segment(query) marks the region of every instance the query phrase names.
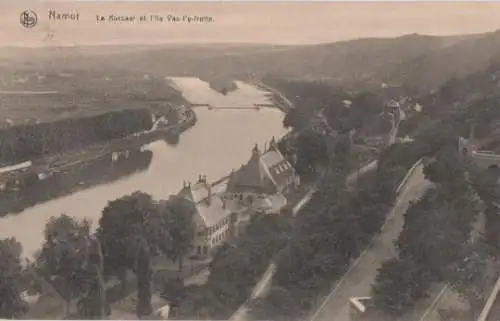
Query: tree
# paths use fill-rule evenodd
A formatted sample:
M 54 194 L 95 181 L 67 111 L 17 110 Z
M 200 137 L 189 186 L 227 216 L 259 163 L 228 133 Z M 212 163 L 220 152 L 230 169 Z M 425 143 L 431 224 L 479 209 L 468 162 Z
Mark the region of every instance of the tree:
M 452 188 L 456 186 L 462 186 L 465 182 L 465 165 L 461 160 L 454 146 L 446 145 L 440 149 L 436 155 L 435 161 L 431 163 L 424 168 L 424 173 L 427 179 L 439 184 Z
M 252 304 L 250 312 L 255 320 L 271 320 L 288 319 L 292 317 L 297 317 L 301 311 L 299 306 L 296 304 L 294 299 L 290 297 L 291 293 L 284 287 L 272 285 L 271 293 L 266 299 L 260 298 L 252 302 Z
M 311 116 L 312 116 L 313 112 L 310 108 L 303 108 L 297 107 L 295 108 L 291 108 L 286 114 L 283 120 L 283 125 L 286 129 L 291 127 L 294 131 L 300 132 L 308 128 Z
M 22 252 L 22 245 L 13 238 L 9 238 L 0 240 L 0 317 L 7 319 L 17 319 L 21 318 L 23 314 L 27 312 L 28 306 L 26 302 L 22 299 L 21 292 L 21 283 L 23 275 L 23 269 L 21 263 L 20 256 Z
M 409 310 L 413 305 L 416 300 L 424 298 L 428 296 L 429 285 L 433 280 L 432 276 L 425 268 L 417 266 L 408 259 L 402 259 L 394 258 L 383 263 L 376 278 L 375 283 L 372 288 L 373 302 L 376 308 L 392 316 L 398 316 Z
M 391 209 L 393 197 L 390 193 L 393 193 L 393 189 L 386 191 L 380 187 L 386 187 L 378 181 L 367 186 L 360 186 L 356 196 L 356 202 L 353 202 L 351 206 L 353 212 L 359 216 L 360 220 L 360 225 L 364 234 L 369 235 L 380 232 L 380 229 L 385 221 L 387 215 Z
M 165 222 L 168 235 L 170 236 L 171 244 L 168 255 L 174 262 L 177 261 L 179 266 L 179 271 L 182 271 L 183 259 L 189 253 L 192 248 L 193 239 L 195 235 L 196 227 L 194 220 L 196 209 L 193 203 L 181 197 L 173 196 L 170 199 L 162 204 L 161 213 Z
M 343 106 L 342 102 L 339 100 L 333 102 L 328 106 L 324 109 L 324 114 L 330 127 L 338 132 L 342 134 L 346 134 L 352 129 L 361 129 L 364 117 L 363 112 L 364 111 L 353 108 L 347 108 Z
M 473 192 L 470 188 L 466 187 L 458 193 L 451 195 L 445 190 L 441 188 L 435 188 L 430 190 L 417 202 L 411 205 L 405 214 L 405 223 L 396 243 L 400 253 L 400 257 L 410 258 L 419 265 L 425 266 L 437 276 L 445 277 L 447 267 L 461 257 L 460 253 L 462 248 L 469 240 L 473 225 L 481 209 Z
M 426 155 L 435 155 L 444 145 L 455 146 L 457 137 L 459 133 L 451 119 L 432 119 L 429 121 L 421 124 L 415 135 L 415 140 L 417 144 L 421 145 L 421 147 L 425 152 Z
M 152 270 L 151 261 L 152 257 L 161 253 L 168 253 L 171 247 L 171 241 L 164 218 L 160 213 L 158 204 L 152 200 L 151 196 L 140 192 L 136 192 L 131 195 L 125 196 L 109 203 L 103 211 L 97 234 L 103 249 L 105 265 L 105 274 L 110 275 L 117 275 L 125 282 L 124 271 L 131 270 L 136 274 L 138 294 L 137 317 L 151 314 L 152 310 L 151 303 L 151 278 Z
M 52 217 L 47 223 L 45 229 L 45 241 L 41 250 L 36 258 L 36 267 L 39 275 L 49 282 L 59 293 L 66 301 L 66 312 L 68 316 L 71 312 L 70 307 L 73 299 L 86 293 L 91 286 L 96 282 L 96 277 L 94 268 L 89 259 L 89 250 L 91 246 L 90 231 L 91 222 L 87 220 L 78 221 L 67 215 L 63 214 L 58 217 Z
M 377 94 L 372 92 L 365 91 L 360 93 L 353 97 L 352 104 L 351 108 L 359 109 L 366 114 L 378 114 L 383 111 L 384 104 L 381 96 Z
M 346 166 L 352 167 L 351 162 L 353 158 L 352 147 L 350 138 L 348 134 L 340 134 L 337 138 L 333 149 L 333 153 L 335 157 L 331 156 L 329 157 L 331 161 L 329 165 L 329 170 L 332 167 L 341 166 L 339 167 Z M 358 166 L 358 163 L 353 165 Z
M 299 174 L 306 175 L 310 175 L 316 173 L 321 166 L 326 166 L 329 160 L 327 147 L 324 136 L 311 130 L 309 130 L 300 134 L 297 141 L 297 156 L 296 169 Z
M 417 160 L 423 156 L 425 152 L 420 145 L 415 142 L 403 143 L 399 143 L 397 142 L 382 151 L 379 157 L 378 162 L 378 166 L 379 170 L 383 170 L 387 168 L 401 166 L 409 169 Z
M 215 298 L 212 292 L 208 287 L 204 286 L 191 285 L 191 286 L 186 287 L 185 291 L 186 295 L 185 299 L 180 302 L 179 309 L 179 315 L 185 319 L 202 320 L 207 320 L 212 319 L 211 315 L 212 315 L 210 307 L 215 306 L 219 304 Z
M 103 318 L 111 313 L 111 309 L 106 296 L 106 291 L 105 282 L 103 274 L 104 268 L 104 259 L 101 245 L 98 239 L 92 236 L 90 245 L 87 249 L 88 253 L 88 259 L 90 264 L 88 274 L 88 278 L 93 281 L 90 282 L 86 293 L 83 297 L 81 297 L 77 304 L 79 314 L 82 319 L 88 319 Z
M 184 285 L 184 282 L 182 278 L 175 278 L 171 279 L 163 280 L 163 289 L 161 295 L 161 297 L 165 298 L 169 303 L 169 305 L 172 311 L 176 311 L 179 306 L 186 296 L 186 289 Z
M 487 263 L 489 257 L 486 244 L 482 238 L 479 238 L 474 241 L 469 243 L 461 249 L 460 254 L 462 259 L 455 262 L 449 267 L 447 275 L 451 286 L 469 303 L 471 319 L 475 320 L 478 316 L 485 302 L 488 289 L 488 280 L 484 277 L 487 272 Z
M 290 127 L 294 128 L 297 127 L 298 123 L 300 120 L 299 113 L 297 109 L 295 108 L 293 108 L 288 111 L 283 119 L 283 126 L 286 128 L 290 128 Z
M 500 256 L 500 235 L 498 231 L 500 227 L 500 217 L 498 204 L 500 204 L 500 189 L 498 185 L 499 169 L 497 168 L 490 168 L 490 169 L 480 172 L 475 176 L 474 186 L 485 206 L 485 210 L 484 212 L 486 217 L 485 234 L 486 241 L 493 254 L 498 257 Z

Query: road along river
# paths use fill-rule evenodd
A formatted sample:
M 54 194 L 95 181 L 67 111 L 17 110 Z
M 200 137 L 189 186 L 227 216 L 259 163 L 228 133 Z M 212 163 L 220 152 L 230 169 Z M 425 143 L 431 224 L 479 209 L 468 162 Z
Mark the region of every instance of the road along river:
M 262 149 L 272 136 L 280 137 L 287 132 L 282 125 L 283 114 L 278 110 L 267 108 L 256 110 L 245 108 L 254 103 L 261 103 L 267 94 L 250 85 L 238 83 L 239 87 L 230 97 L 229 101 L 225 101 L 223 95 L 207 90 L 211 90 L 207 84 L 195 78 L 184 78 L 176 83 L 177 87 L 184 92 L 187 99 L 195 96 L 197 100 L 192 103 L 200 103 L 204 97 L 210 97 L 207 103 L 237 106 L 242 106 L 242 110 L 210 110 L 203 108 L 196 108 L 198 123 L 182 135 L 178 146 L 172 147 L 161 141 L 154 142 L 144 147 L 152 152 L 152 157 L 148 168 L 111 182 L 81 190 L 34 206 L 16 214 L 10 214 L 0 219 L 0 238 L 14 237 L 23 244 L 23 256 L 30 257 L 40 248 L 43 238 L 43 232 L 46 221 L 51 217 L 65 213 L 79 219 L 86 217 L 92 219 L 95 227 L 103 209 L 108 202 L 139 190 L 150 194 L 156 199 L 166 199 L 170 195 L 178 192 L 185 180 L 195 181 L 199 174 L 207 175 L 208 180 L 215 180 L 227 174 L 248 161 L 253 147 L 257 142 Z

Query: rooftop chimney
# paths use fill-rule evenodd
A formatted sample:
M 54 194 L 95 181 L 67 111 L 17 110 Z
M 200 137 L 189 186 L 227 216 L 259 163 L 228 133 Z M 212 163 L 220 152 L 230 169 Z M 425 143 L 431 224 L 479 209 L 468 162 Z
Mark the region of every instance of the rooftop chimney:
M 269 148 L 270 150 L 272 149 L 276 149 L 276 142 L 274 136 L 273 136 L 269 144 Z
M 256 143 L 252 151 L 253 155 L 260 155 L 261 153 L 259 149 L 257 144 Z
M 204 184 L 208 192 L 207 200 L 207 204 L 209 205 L 211 204 L 212 196 L 213 196 L 212 193 L 212 188 L 211 184 L 208 184 L 206 180 L 206 175 L 204 178 Z

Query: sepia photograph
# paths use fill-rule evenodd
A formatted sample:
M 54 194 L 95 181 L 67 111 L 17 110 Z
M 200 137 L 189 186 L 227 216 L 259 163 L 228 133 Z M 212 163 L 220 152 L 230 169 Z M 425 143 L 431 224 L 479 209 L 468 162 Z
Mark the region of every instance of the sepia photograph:
M 5 0 L 0 3 L 0 318 L 27 320 L 139 320 L 322 321 L 500 321 L 500 2 L 255 2 L 23 1 Z

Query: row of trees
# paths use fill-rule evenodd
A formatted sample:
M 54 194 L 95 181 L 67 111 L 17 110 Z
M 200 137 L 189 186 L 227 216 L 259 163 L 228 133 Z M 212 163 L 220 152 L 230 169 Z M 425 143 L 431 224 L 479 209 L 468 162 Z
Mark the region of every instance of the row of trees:
M 378 233 L 395 199 L 395 190 L 407 171 L 416 160 L 398 163 L 406 151 L 402 146 L 398 145 L 383 152 L 377 171 L 368 174 L 358 182 L 357 188 L 353 190 L 345 190 L 345 180 L 349 171 L 348 166 L 340 167 L 341 162 L 336 162 L 335 169 L 322 184 L 309 203 L 295 220 L 292 236 L 289 244 L 278 261 L 278 266 L 269 297 L 257 303 L 252 311 L 256 319 L 275 319 L 297 317 L 311 309 L 318 294 L 330 288 L 333 283 L 344 274 L 347 267 L 361 252 L 366 247 L 373 236 Z
M 295 317 L 308 310 L 319 292 L 329 287 L 336 279 L 342 275 L 352 259 L 356 258 L 374 234 L 378 232 L 395 197 L 395 189 L 407 171 L 419 157 L 413 153 L 408 156 L 406 145 L 396 144 L 381 155 L 378 169 L 359 182 L 355 190 L 347 191 L 344 186 L 347 175 L 358 166 L 352 156 L 350 130 L 367 131 L 367 124 L 373 121 L 373 117 L 378 117 L 384 105 L 380 96 L 370 93 L 351 95 L 322 83 L 276 82 L 270 84 L 290 95 L 295 106 L 285 117 L 284 126 L 293 128 L 292 139 L 281 143 L 280 147 L 284 153 L 295 156 L 295 167 L 302 179 L 311 177 L 316 178 L 319 173 L 325 174 L 318 191 L 294 222 L 292 238 L 278 261 L 278 269 L 274 278 L 270 296 L 256 305 L 253 309 L 256 319 L 265 319 L 291 316 Z M 319 130 L 315 126 L 318 117 L 326 118 L 326 126 Z M 346 107 L 344 100 L 351 100 L 350 108 Z M 411 145 L 414 150 L 417 145 Z
M 373 290 L 374 303 L 377 308 L 392 316 L 407 313 L 419 300 L 430 296 L 431 286 L 437 282 L 450 283 L 470 304 L 471 315 L 476 318 L 484 302 L 484 276 L 488 254 L 483 237 L 472 238 L 472 232 L 479 215 L 485 208 L 474 186 L 466 179 L 466 165 L 459 156 L 456 146 L 445 145 L 437 152 L 435 160 L 424 168 L 424 175 L 436 185 L 419 200 L 409 207 L 405 215 L 405 224 L 396 242 L 398 257 L 386 261 L 380 269 Z
M 128 271 L 133 271 L 137 279 L 138 302 L 136 312 L 138 317 L 152 314 L 151 299 L 152 295 L 151 280 L 153 271 L 152 260 L 156 255 L 163 255 L 182 265 L 182 258 L 189 253 L 195 230 L 193 219 L 195 211 L 193 204 L 183 198 L 172 197 L 166 201 L 155 202 L 148 194 L 137 192 L 109 203 L 103 211 L 96 234 L 91 234 L 91 222 L 85 219 L 80 221 L 64 214 L 50 219 L 45 228 L 45 240 L 41 250 L 36 255 L 34 261 L 23 267 L 20 260 L 21 250 L 19 243 L 12 240 L 5 240 L 0 243 L 2 265 L 0 279 L 11 280 L 10 283 L 1 282 L 2 289 L 1 293 L 0 316 L 5 318 L 20 317 L 26 310 L 26 306 L 21 297 L 21 292 L 28 289 L 30 293 L 43 292 L 42 288 L 51 288 L 58 296 L 66 301 L 67 316 L 74 312 L 69 309 L 72 303 L 77 299 L 78 317 L 83 318 L 104 317 L 109 311 L 109 301 L 106 297 L 105 284 L 112 277 L 118 277 L 124 285 Z
M 235 241 L 224 245 L 218 250 L 209 267 L 210 274 L 206 283 L 202 285 L 192 285 L 182 289 L 183 295 L 179 307 L 178 318 L 187 319 L 219 319 L 224 320 L 229 319 L 231 315 L 249 296 L 254 287 L 278 251 L 285 246 L 290 236 L 290 226 L 289 215 L 264 215 L 258 214 L 252 218 L 248 225 Z
M 349 93 L 341 89 L 322 82 L 292 81 L 270 78 L 265 81 L 285 94 L 292 101 L 294 108 L 290 109 L 283 119 L 283 125 L 287 128 L 291 128 L 293 135 L 291 141 L 292 148 L 282 148 L 284 154 L 294 155 L 296 160 L 295 167 L 304 182 L 318 177 L 318 172 L 323 175 L 325 169 L 332 168 L 332 155 L 338 156 L 342 155 L 353 160 L 350 149 L 352 140 L 356 140 L 360 137 L 364 137 L 385 134 L 390 130 L 390 121 L 379 116 L 385 110 L 384 98 L 381 94 L 372 92 Z M 357 134 L 351 137 L 353 133 Z
M 420 102 L 424 105 L 424 110 L 403 124 L 403 131 L 415 137 L 419 152 L 425 155 L 435 156 L 436 160 L 425 168 L 426 177 L 437 185 L 420 200 L 409 207 L 405 217 L 405 224 L 402 232 L 397 241 L 398 257 L 388 261 L 382 267 L 373 290 L 376 307 L 390 314 L 402 314 L 411 309 L 418 300 L 429 295 L 431 285 L 437 282 L 449 282 L 455 290 L 469 302 L 471 320 L 479 313 L 479 309 L 484 303 L 485 283 L 489 282 L 485 272 L 488 259 L 492 256 L 498 258 L 500 241 L 497 231 L 500 224 L 496 203 L 500 200 L 498 185 L 499 170 L 494 168 L 482 171 L 459 157 L 457 149 L 457 136 L 467 137 L 473 124 L 475 128 L 475 136 L 481 138 L 494 136 L 498 126 L 498 112 L 499 98 L 497 94 L 491 95 L 490 89 L 497 86 L 490 76 L 498 70 L 498 65 L 496 70 L 492 69 L 462 80 L 452 79 L 438 91 L 421 98 Z M 473 227 L 480 214 L 484 213 L 486 219 L 485 228 L 479 236 L 471 237 L 476 232 Z
M 309 128 L 312 119 L 317 116 L 320 111 L 323 114 L 329 126 L 338 133 L 347 133 L 352 129 L 362 130 L 374 134 L 377 132 L 376 125 L 381 122 L 379 115 L 384 109 L 384 104 L 383 97 L 373 92 L 363 92 L 356 94 L 351 94 L 344 91 L 342 89 L 318 82 L 280 81 L 274 80 L 272 85 L 285 93 L 292 100 L 294 107 L 285 116 L 283 122 L 285 127 L 290 127 L 297 131 L 305 130 Z M 383 131 L 386 132 L 386 128 L 382 128 Z
M 151 115 L 149 109 L 129 109 L 120 111 L 109 112 L 89 117 L 64 119 L 54 122 L 18 126 L 0 129 L 0 164 L 12 164 L 22 162 L 49 153 L 55 153 L 82 147 L 95 143 L 128 136 L 134 133 L 150 129 L 152 125 Z

